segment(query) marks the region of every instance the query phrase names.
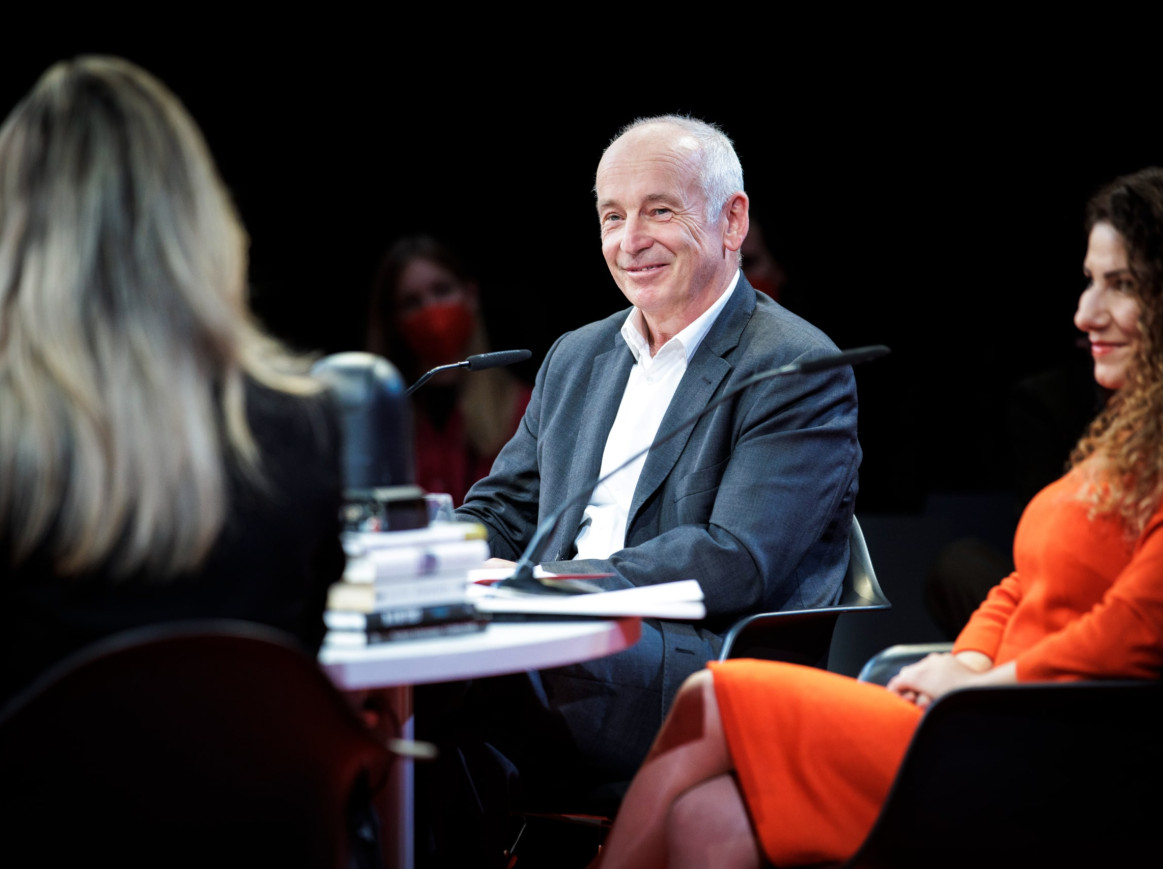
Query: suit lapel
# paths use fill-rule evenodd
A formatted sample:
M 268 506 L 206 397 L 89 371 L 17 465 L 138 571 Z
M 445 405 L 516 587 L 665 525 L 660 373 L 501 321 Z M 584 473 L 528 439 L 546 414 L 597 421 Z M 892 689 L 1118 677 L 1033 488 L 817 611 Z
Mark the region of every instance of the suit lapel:
M 612 347 L 595 358 L 592 365 L 585 401 L 573 447 L 567 486 L 564 491 L 574 494 L 597 480 L 608 435 L 617 413 L 633 363 L 633 356 L 620 335 L 615 333 Z M 563 514 L 554 533 L 554 547 L 549 551 L 556 552 L 561 559 L 572 557 L 574 553 L 573 545 L 586 506 L 584 502 L 572 506 Z
M 707 405 L 723 380 L 734 368 L 724 357 L 738 345 L 741 335 L 755 308 L 755 292 L 740 273 L 739 282 L 731 297 L 692 358 L 663 418 L 657 434 L 665 435 Z M 689 425 L 669 440 L 649 452 L 634 493 L 627 530 L 627 538 L 641 507 L 658 489 L 671 473 L 688 442 L 696 425 Z

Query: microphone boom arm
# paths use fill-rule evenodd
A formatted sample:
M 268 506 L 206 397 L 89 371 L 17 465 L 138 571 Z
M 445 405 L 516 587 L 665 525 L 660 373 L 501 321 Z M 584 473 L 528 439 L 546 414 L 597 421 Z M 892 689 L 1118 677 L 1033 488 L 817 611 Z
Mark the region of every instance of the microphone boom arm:
M 443 365 L 429 370 L 407 389 L 405 396 L 410 396 L 433 376 L 444 371 L 465 368 L 471 371 L 476 371 L 496 367 L 505 366 L 526 360 L 531 357 L 531 350 L 508 350 L 475 354 L 460 362 Z

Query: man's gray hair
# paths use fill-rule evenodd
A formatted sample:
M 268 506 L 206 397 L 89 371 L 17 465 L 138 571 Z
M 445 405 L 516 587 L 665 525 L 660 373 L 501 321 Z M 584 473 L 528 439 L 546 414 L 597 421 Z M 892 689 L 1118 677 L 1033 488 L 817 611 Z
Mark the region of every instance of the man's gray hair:
M 706 201 L 706 215 L 709 222 L 716 222 L 729 198 L 736 193 L 744 192 L 742 167 L 731 139 L 715 124 L 688 116 L 671 114 L 637 119 L 623 127 L 613 139 L 610 144 L 632 130 L 649 125 L 671 125 L 679 128 L 693 137 L 699 145 L 698 156 L 700 163 L 699 179 Z

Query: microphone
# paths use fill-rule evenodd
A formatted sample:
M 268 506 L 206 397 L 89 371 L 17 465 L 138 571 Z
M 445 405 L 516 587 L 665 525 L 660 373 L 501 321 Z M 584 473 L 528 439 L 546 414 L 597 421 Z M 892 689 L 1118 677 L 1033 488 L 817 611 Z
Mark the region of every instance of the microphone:
M 409 396 L 434 375 L 443 371 L 464 368 L 470 371 L 477 371 L 495 367 L 506 366 L 527 360 L 532 356 L 531 351 L 525 349 L 515 350 L 496 351 L 472 355 L 460 362 L 439 366 L 427 372 L 408 388 L 405 396 Z
M 467 367 L 471 372 L 488 368 L 505 366 L 525 361 L 531 357 L 531 351 L 524 349 L 510 350 L 489 352 L 470 356 L 461 364 Z
M 654 448 L 661 445 L 695 423 L 712 410 L 757 382 L 781 376 L 813 373 L 845 365 L 855 365 L 887 355 L 891 351 L 886 345 L 870 345 L 791 363 L 751 375 L 653 441 L 644 449 L 635 454 L 566 501 L 536 528 L 532 538 L 519 559 L 511 576 L 497 583 L 497 586 L 521 591 L 571 593 L 600 590 L 597 586 L 579 581 L 572 590 L 560 583 L 548 584 L 534 576 L 534 567 L 538 563 L 542 549 L 565 511 L 591 495 L 598 486 Z
M 411 408 L 404 394 L 405 382 L 398 369 L 385 358 L 367 352 L 349 351 L 332 354 L 318 360 L 311 369 L 312 374 L 331 388 L 341 410 L 344 495 L 343 516 L 345 529 L 400 530 L 421 527 L 429 520 L 422 490 L 415 482 Z
M 754 375 L 755 379 L 764 379 L 768 376 L 775 376 L 783 372 L 812 373 L 844 365 L 852 366 L 876 359 L 888 354 L 890 350 L 886 345 L 872 345 L 843 351 L 834 354 L 801 361 L 784 366 L 780 368 Z

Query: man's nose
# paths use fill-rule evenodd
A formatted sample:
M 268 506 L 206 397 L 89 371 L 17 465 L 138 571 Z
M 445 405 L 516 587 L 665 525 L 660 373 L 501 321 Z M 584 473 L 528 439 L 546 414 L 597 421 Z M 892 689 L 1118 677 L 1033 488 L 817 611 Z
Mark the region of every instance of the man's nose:
M 635 215 L 631 215 L 626 218 L 621 241 L 622 250 L 629 253 L 636 253 L 649 247 L 653 241 L 643 220 Z

